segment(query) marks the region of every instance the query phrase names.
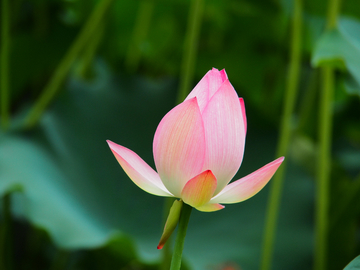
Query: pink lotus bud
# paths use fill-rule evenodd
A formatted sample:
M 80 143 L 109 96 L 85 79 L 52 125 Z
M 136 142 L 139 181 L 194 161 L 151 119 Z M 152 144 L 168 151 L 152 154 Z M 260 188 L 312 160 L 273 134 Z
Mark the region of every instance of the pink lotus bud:
M 229 184 L 241 165 L 244 149 L 247 125 L 243 98 L 239 98 L 235 90 L 229 81 L 224 70 L 219 71 L 213 67 L 202 79 L 183 102 L 167 113 L 161 121 L 154 136 L 153 147 L 154 157 L 157 173 L 135 153 L 124 147 L 108 141 L 111 150 L 124 170 L 134 183 L 147 192 L 155 195 L 181 198 L 186 203 L 201 211 L 216 211 L 224 208 L 223 204 L 237 203 L 250 198 L 262 189 L 271 178 L 284 159 L 284 157 L 279 158 L 254 172 L 240 179 Z

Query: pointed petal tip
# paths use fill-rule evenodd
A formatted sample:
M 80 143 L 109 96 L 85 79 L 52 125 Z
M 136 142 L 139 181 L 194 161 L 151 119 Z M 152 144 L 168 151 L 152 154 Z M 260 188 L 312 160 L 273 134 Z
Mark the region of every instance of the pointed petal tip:
M 166 188 L 162 182 L 158 174 L 142 159 L 133 151 L 125 147 L 112 142 L 108 140 L 109 147 L 118 162 L 125 172 L 134 183 L 139 187 L 145 191 L 151 194 L 159 196 L 171 197 L 173 196 Z
M 256 194 L 268 183 L 275 173 L 283 161 L 285 157 L 281 157 L 269 163 L 252 173 L 238 180 L 233 182 L 225 187 L 219 194 L 211 199 L 209 203 L 221 203 L 226 204 L 237 203 L 246 200 L 250 198 Z
M 197 98 L 195 95 L 194 97 L 189 99 L 188 101 L 190 102 L 191 100 L 192 103 L 196 103 L 198 106 Z
M 211 71 L 214 72 L 219 72 L 219 74 L 220 74 L 223 81 L 227 79 L 228 79 L 228 77 L 226 73 L 225 68 L 219 71 L 217 68 L 213 67 Z
M 111 149 L 112 151 L 113 149 L 114 148 L 118 146 L 119 147 L 123 147 L 115 143 L 110 140 L 106 140 L 106 141 L 108 145 Z
M 227 74 L 225 70 L 225 69 L 222 69 L 220 72 L 221 75 L 223 80 L 229 79 L 228 78 Z
M 163 248 L 164 244 L 160 244 L 159 242 L 159 245 L 157 247 L 158 250 L 161 250 Z
M 225 69 L 219 70 L 213 67 L 206 75 L 209 77 L 211 81 L 209 82 L 214 83 L 214 80 L 219 80 L 219 84 L 220 82 L 219 86 L 218 84 L 215 90 L 216 91 L 224 81 L 228 80 L 228 77 L 225 71 Z M 212 97 L 212 94 L 211 95 Z

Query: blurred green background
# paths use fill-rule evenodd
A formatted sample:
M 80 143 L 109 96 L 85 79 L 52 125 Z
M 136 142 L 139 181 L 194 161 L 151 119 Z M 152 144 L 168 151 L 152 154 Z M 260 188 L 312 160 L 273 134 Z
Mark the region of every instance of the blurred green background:
M 360 5 L 358 0 L 188 0 L 1 0 L 0 81 L 1 109 L 0 152 L 1 231 L 0 240 L 0 269 L 127 269 L 168 269 L 167 262 L 172 244 L 164 252 L 155 249 L 162 232 L 165 199 L 147 194 L 134 185 L 118 165 L 104 140 L 109 139 L 133 150 L 154 167 L 152 152 L 152 139 L 160 119 L 189 92 L 210 68 L 225 69 L 231 82 L 240 96 L 244 98 L 247 112 L 248 128 L 244 161 L 235 179 L 245 176 L 281 155 L 287 156 L 281 173 L 254 198 L 213 213 L 192 212 L 184 250 L 184 269 L 205 270 L 232 269 L 236 270 L 269 269 L 341 269 L 360 252 Z

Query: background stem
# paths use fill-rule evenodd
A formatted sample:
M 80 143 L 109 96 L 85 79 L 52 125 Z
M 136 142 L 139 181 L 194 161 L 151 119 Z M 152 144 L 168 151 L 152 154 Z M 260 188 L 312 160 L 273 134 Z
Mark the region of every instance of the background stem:
M 320 112 L 319 135 L 319 156 L 317 176 L 317 182 L 315 220 L 315 258 L 314 269 L 320 270 L 321 269 L 326 269 L 326 252 L 328 225 L 329 190 L 329 178 L 331 157 L 331 153 L 330 149 L 331 145 L 332 115 L 331 110 L 331 105 L 334 83 L 334 78 L 333 69 L 329 67 L 324 67 L 322 70 L 322 81 L 323 85 L 320 98 Z
M 134 28 L 133 32 L 132 39 L 129 45 L 126 57 L 125 64 L 129 72 L 136 72 L 138 68 L 140 61 L 142 52 L 141 47 L 147 36 L 149 29 L 153 11 L 154 7 L 154 0 L 142 0 L 139 4 L 139 8 Z
M 25 126 L 28 128 L 34 126 L 40 118 L 43 112 L 53 99 L 59 90 L 71 67 L 73 63 L 83 49 L 87 44 L 90 38 L 97 30 L 99 25 L 104 17 L 105 14 L 113 0 L 101 0 L 98 4 L 93 12 L 88 19 L 77 38 L 59 64 L 49 82 L 46 86 L 43 92 L 28 114 L 25 120 Z
M 177 98 L 177 103 L 181 103 L 186 97 L 191 88 L 191 84 L 193 79 L 196 60 L 197 54 L 197 50 L 201 24 L 203 11 L 203 0 L 192 0 L 189 13 L 188 25 L 185 40 L 183 58 L 180 77 L 180 85 Z
M 9 0 L 2 0 L 1 13 L 1 42 L 0 65 L 0 70 L 1 78 L 0 76 L 1 108 L 1 125 L 4 130 L 8 127 L 9 121 L 10 109 L 9 102 L 10 87 L 9 86 L 9 67 L 10 45 L 10 15 Z
M 102 40 L 105 30 L 105 23 L 103 22 L 101 23 L 100 23 L 91 40 L 84 51 L 79 64 L 78 71 L 79 76 L 83 78 L 88 78 L 92 76 L 92 67 L 96 53 L 97 50 Z
M 332 106 L 333 94 L 335 86 L 335 78 L 333 68 L 329 66 L 324 66 L 321 71 L 322 75 L 322 86 L 320 96 L 319 128 L 318 132 L 319 136 L 319 157 L 317 171 L 317 185 L 316 194 L 315 217 L 315 247 L 314 270 L 324 270 L 328 267 L 326 265 L 327 255 L 327 242 L 329 226 L 329 218 L 328 214 L 329 208 L 329 195 L 331 156 L 331 145 L 332 123 Z M 329 0 L 328 13 L 326 28 L 327 31 L 334 29 L 337 23 L 337 18 L 340 7 L 340 0 Z
M 178 230 L 177 235 L 175 242 L 174 252 L 173 253 L 170 270 L 180 270 L 181 264 L 182 254 L 187 228 L 190 217 L 191 211 L 192 211 L 192 207 L 184 203 L 181 211 Z
M 293 113 L 298 90 L 299 79 L 300 75 L 301 57 L 302 31 L 302 0 L 295 0 L 294 4 L 294 13 L 292 25 L 292 34 L 290 56 L 290 64 L 283 108 L 283 113 L 281 121 L 279 140 L 276 153 L 276 158 L 286 155 L 289 145 L 292 128 L 291 118 Z M 284 173 L 285 169 L 286 161 L 279 168 L 272 181 L 271 182 L 271 187 L 266 215 L 262 256 L 261 265 L 261 270 L 266 270 L 270 269 L 272 260 L 274 241 L 281 198 L 283 186 Z

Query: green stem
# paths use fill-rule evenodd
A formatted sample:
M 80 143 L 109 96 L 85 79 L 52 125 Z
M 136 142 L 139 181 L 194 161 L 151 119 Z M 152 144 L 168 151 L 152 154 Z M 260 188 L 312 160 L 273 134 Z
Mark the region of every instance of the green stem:
M 167 243 L 162 249 L 162 258 L 161 267 L 159 267 L 163 270 L 168 270 L 170 266 L 171 262 L 171 248 L 170 250 L 172 237 L 171 235 L 170 237 L 167 241 Z M 170 209 L 174 202 L 174 199 L 170 197 L 166 197 L 165 200 L 163 212 L 163 224 L 162 228 L 164 228 L 167 219 L 169 214 Z
M 25 120 L 25 127 L 29 128 L 33 126 L 37 123 L 47 106 L 48 106 L 55 96 L 66 77 L 74 61 L 87 44 L 89 40 L 94 34 L 103 19 L 105 14 L 113 0 L 101 0 L 93 12 L 88 19 L 77 38 L 59 64 L 49 82 L 46 86 L 42 93 L 37 101 L 31 109 L 27 116 Z
M 0 66 L 0 70 L 1 78 L 0 76 L 1 85 L 0 83 L 1 95 L 1 115 L 2 119 L 1 123 L 4 130 L 8 127 L 9 123 L 9 96 L 10 92 L 9 85 L 9 67 L 10 45 L 10 17 L 9 0 L 2 0 L 1 13 L 1 41 Z
M 181 103 L 186 97 L 190 89 L 193 78 L 197 54 L 197 50 L 201 24 L 203 11 L 203 0 L 192 0 L 189 13 L 188 24 L 185 40 L 183 58 L 180 77 L 180 85 L 178 94 L 177 99 L 177 103 Z
M 12 251 L 11 253 L 12 248 L 11 229 L 11 195 L 12 194 L 8 193 L 4 195 L 3 200 L 3 220 L 1 229 L 0 248 L 0 270 L 7 270 L 12 269 Z
M 283 113 L 279 137 L 279 141 L 276 153 L 276 157 L 283 156 L 287 154 L 292 130 L 292 123 L 291 119 L 293 112 L 298 90 L 301 62 L 302 29 L 302 0 L 295 0 L 293 21 L 292 26 L 292 33 L 289 71 L 283 109 Z M 286 163 L 284 163 L 278 170 L 272 181 L 267 210 L 266 217 L 261 265 L 261 270 L 267 270 L 271 268 L 274 242 L 281 197 L 282 192 L 285 167 Z
M 319 155 L 317 175 L 317 183 L 315 209 L 315 247 L 314 270 L 326 270 L 327 248 L 327 239 L 329 227 L 329 218 L 328 214 L 329 208 L 330 171 L 331 165 L 331 145 L 332 123 L 332 106 L 333 94 L 335 86 L 335 77 L 333 67 L 326 66 L 321 69 L 322 75 L 322 87 L 320 97 L 319 128 L 318 132 L 319 136 Z M 339 13 L 340 5 L 340 0 L 330 0 L 328 8 L 327 26 L 327 30 L 330 30 L 336 27 L 337 17 Z
M 329 30 L 331 30 L 337 27 L 337 21 L 338 15 L 340 11 L 341 5 L 341 0 L 329 0 L 328 12 L 327 17 L 326 28 Z
M 88 45 L 81 58 L 81 60 L 78 69 L 78 75 L 83 78 L 91 77 L 91 66 L 93 62 L 95 55 L 96 52 L 99 46 L 103 36 L 105 29 L 105 25 L 104 23 L 100 23 L 97 30 L 94 34 L 91 41 Z
M 308 123 L 311 122 L 311 118 L 313 114 L 316 105 L 316 101 L 318 85 L 318 69 L 313 69 L 309 79 L 307 80 L 308 84 L 302 98 L 301 103 L 299 110 L 298 122 L 297 131 L 301 131 L 308 127 Z
M 130 72 L 135 72 L 138 68 L 141 57 L 142 52 L 141 47 L 142 44 L 145 40 L 147 36 L 154 7 L 154 0 L 141 0 L 137 16 L 133 33 L 132 39 L 129 45 L 126 57 L 125 64 L 127 68 Z
M 319 155 L 317 175 L 316 205 L 315 214 L 315 256 L 314 269 L 318 270 L 322 270 L 326 269 L 326 264 L 328 224 L 329 194 L 329 178 L 330 174 L 331 152 L 330 148 L 331 144 L 332 116 L 331 107 L 334 84 L 334 73 L 332 67 L 324 67 L 322 70 L 322 75 L 323 85 L 320 100 L 320 109 L 319 138 Z
M 190 217 L 191 211 L 192 211 L 192 207 L 184 203 L 182 207 L 177 235 L 175 242 L 175 245 L 171 263 L 170 270 L 180 270 L 181 264 L 182 254 L 187 228 Z

